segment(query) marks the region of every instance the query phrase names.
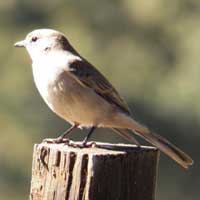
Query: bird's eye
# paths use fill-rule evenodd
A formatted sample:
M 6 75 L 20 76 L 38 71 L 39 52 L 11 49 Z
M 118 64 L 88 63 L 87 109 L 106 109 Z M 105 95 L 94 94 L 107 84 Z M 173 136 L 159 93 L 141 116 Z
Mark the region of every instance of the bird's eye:
M 35 37 L 35 36 L 31 38 L 31 42 L 36 42 L 38 39 L 38 37 Z

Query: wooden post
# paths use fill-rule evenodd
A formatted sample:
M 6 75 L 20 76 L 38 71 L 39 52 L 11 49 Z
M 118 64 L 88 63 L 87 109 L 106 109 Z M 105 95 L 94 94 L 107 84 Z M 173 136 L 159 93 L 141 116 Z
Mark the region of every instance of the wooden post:
M 97 143 L 97 147 L 83 148 L 75 148 L 62 144 L 53 144 L 41 143 L 34 146 L 32 170 L 32 176 L 30 198 L 32 200 L 155 200 L 156 179 L 159 153 L 157 149 L 153 147 L 145 147 L 147 146 L 137 147 L 134 145 L 100 143 Z

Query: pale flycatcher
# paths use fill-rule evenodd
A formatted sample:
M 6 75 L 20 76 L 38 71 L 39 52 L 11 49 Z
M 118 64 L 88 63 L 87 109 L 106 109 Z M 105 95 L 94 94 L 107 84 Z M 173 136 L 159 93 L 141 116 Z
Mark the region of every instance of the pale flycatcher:
M 58 143 L 63 141 L 64 137 L 73 130 L 78 127 L 86 127 L 91 129 L 81 145 L 86 145 L 88 139 L 93 131 L 97 127 L 103 127 L 110 128 L 136 143 L 138 142 L 128 134 L 128 129 L 129 130 L 142 137 L 150 143 L 156 146 L 159 150 L 163 152 L 178 163 L 183 167 L 186 168 L 194 162 L 192 160 L 188 155 L 164 138 L 152 132 L 146 127 L 134 120 L 126 103 L 116 90 L 106 78 L 92 65 L 77 52 L 62 33 L 51 29 L 38 29 L 28 34 L 24 40 L 16 43 L 15 46 L 26 48 L 32 60 L 32 69 L 35 83 L 43 99 L 52 111 L 72 125 L 66 132 L 53 141 Z

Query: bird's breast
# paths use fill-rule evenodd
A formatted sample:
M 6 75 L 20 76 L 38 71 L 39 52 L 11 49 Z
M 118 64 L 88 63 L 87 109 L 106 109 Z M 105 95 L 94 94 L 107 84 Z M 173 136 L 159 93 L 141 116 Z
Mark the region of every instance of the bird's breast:
M 40 95 L 44 98 L 45 102 L 48 98 L 49 94 L 48 88 L 49 90 L 49 85 L 54 83 L 56 80 L 59 73 L 59 72 L 56 68 L 52 68 L 41 64 L 37 64 L 33 63 L 32 69 L 33 67 L 33 73 L 34 81 L 38 90 L 39 90 Z
M 89 126 L 93 124 L 99 124 L 108 117 L 112 110 L 112 108 L 109 103 L 104 100 L 91 89 L 78 83 L 76 79 L 68 72 L 60 67 L 50 67 L 45 69 L 46 66 L 33 65 L 33 70 L 34 80 L 39 92 L 49 107 L 58 115 L 71 123 L 75 122 L 81 124 L 85 126 Z
M 68 121 L 73 123 L 74 122 L 81 121 L 76 117 L 79 116 L 82 109 L 80 104 L 82 103 L 83 93 L 83 88 L 69 75 L 67 71 L 63 70 L 60 66 L 54 67 L 49 66 L 47 69 L 46 66 L 33 64 L 33 71 L 34 81 L 39 92 L 42 97 L 51 110 L 61 117 Z
M 72 84 L 72 79 L 69 79 L 68 76 L 64 76 L 62 75 L 66 72 L 68 65 L 68 64 L 72 58 L 70 56 L 63 56 L 55 52 L 52 56 L 48 54 L 41 59 L 39 59 L 33 62 L 32 67 L 34 79 L 37 88 L 38 88 L 39 92 L 45 101 L 45 102 L 50 104 L 53 103 L 51 99 L 52 97 L 50 96 L 54 95 L 58 96 L 60 91 L 61 92 L 65 89 L 70 88 L 73 83 Z

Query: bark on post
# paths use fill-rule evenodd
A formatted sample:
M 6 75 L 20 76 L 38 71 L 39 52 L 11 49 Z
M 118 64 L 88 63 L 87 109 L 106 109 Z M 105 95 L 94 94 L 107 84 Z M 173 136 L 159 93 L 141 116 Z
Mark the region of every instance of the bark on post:
M 155 200 L 156 179 L 159 153 L 156 148 L 143 146 L 138 148 L 134 145 L 97 143 L 98 147 L 82 148 L 75 148 L 62 144 L 53 144 L 41 143 L 34 146 L 32 170 L 32 176 L 30 198 L 32 200 Z

